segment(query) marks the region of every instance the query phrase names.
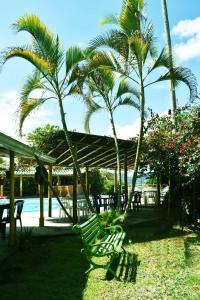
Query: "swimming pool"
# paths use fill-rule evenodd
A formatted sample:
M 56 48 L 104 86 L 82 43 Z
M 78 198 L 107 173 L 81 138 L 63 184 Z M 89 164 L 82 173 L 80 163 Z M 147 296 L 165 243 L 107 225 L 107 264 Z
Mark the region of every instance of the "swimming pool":
M 39 212 L 40 208 L 40 202 L 39 198 L 26 198 L 28 199 L 23 199 L 24 201 L 23 212 Z M 56 198 L 52 198 L 52 210 L 56 210 L 60 208 L 60 206 Z M 48 211 L 48 198 L 44 198 L 44 211 Z

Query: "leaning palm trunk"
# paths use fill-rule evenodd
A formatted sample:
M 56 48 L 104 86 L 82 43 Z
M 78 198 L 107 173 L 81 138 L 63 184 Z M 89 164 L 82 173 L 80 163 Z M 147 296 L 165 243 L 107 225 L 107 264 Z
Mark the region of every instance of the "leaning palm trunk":
M 110 110 L 110 120 L 112 128 L 113 135 L 114 137 L 116 153 L 117 163 L 117 208 L 120 209 L 121 195 L 121 171 L 120 160 L 119 147 L 116 133 L 115 126 L 112 113 Z
M 93 207 L 89 198 L 89 196 L 86 190 L 82 175 L 78 164 L 74 147 L 72 144 L 67 127 L 65 119 L 65 115 L 63 107 L 62 99 L 59 92 L 58 96 L 58 100 L 60 112 L 61 120 L 63 127 L 64 132 L 70 151 L 75 169 L 76 169 L 77 175 L 80 181 L 83 191 L 85 197 L 89 208 L 92 211 L 90 212 L 94 212 L 94 211 Z
M 44 181 L 48 186 L 51 190 L 53 194 L 56 198 L 61 207 L 71 222 L 73 223 L 74 221 L 70 214 L 67 211 L 65 207 L 59 197 L 57 192 L 53 187 L 53 186 L 49 180 L 48 182 L 48 180 L 44 174 L 43 171 L 42 172 L 42 174 Z M 38 164 L 41 168 L 41 171 L 43 167 L 43 164 L 36 155 L 35 157 Z
M 168 16 L 167 5 L 166 0 L 162 0 L 163 11 L 164 23 L 165 30 L 166 34 L 166 38 L 168 54 L 170 59 L 170 70 L 171 78 L 173 77 L 173 71 L 172 73 L 173 68 L 172 51 L 171 39 L 170 32 L 169 20 Z M 170 80 L 170 88 L 171 100 L 172 118 L 174 125 L 176 125 L 175 112 L 177 107 L 176 103 L 176 99 L 175 86 L 173 79 Z
M 142 144 L 144 133 L 144 114 L 145 100 L 145 96 L 143 82 L 141 79 L 141 84 L 140 91 L 141 89 L 140 102 L 141 106 L 140 117 L 140 129 L 137 146 L 135 161 L 134 166 L 134 171 L 132 179 L 132 186 L 128 201 L 128 202 L 125 209 L 124 215 L 128 215 L 127 214 L 131 206 L 132 199 L 134 194 L 137 177 L 139 167 L 140 163 L 141 152 Z

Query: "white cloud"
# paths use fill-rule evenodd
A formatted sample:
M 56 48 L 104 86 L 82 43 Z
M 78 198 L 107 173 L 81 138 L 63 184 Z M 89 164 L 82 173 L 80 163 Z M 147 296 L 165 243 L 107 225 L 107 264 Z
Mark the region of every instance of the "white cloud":
M 19 140 L 21 140 L 20 139 L 17 133 L 18 127 L 18 122 L 16 112 L 19 105 L 19 98 L 16 91 L 10 91 L 10 92 L 0 95 L 0 121 L 1 119 L 0 126 L 0 132 L 4 133 L 10 136 Z M 38 112 L 32 114 L 32 116 L 27 119 L 24 124 L 24 128 L 23 133 L 26 134 L 36 128 L 36 127 L 43 126 L 45 123 L 50 122 L 52 123 L 52 112 L 49 110 L 43 107 L 36 111 Z
M 194 34 L 198 34 L 200 31 L 200 17 L 195 18 L 197 19 L 189 20 L 183 20 L 178 23 L 172 30 L 172 33 L 180 37 L 184 37 L 193 36 Z
M 196 57 L 200 57 L 200 17 L 197 18 L 192 20 L 184 20 L 179 22 L 172 30 L 172 34 L 176 36 L 181 39 L 185 39 L 184 40 L 177 43 L 174 47 L 174 52 L 176 56 L 179 61 L 186 61 Z
M 115 126 L 117 135 L 118 138 L 125 139 L 129 139 L 131 137 L 136 136 L 139 132 L 140 123 L 140 119 L 138 118 L 136 121 L 131 124 L 122 126 L 116 124 Z M 106 135 L 113 136 L 111 127 L 109 127 L 107 131 Z

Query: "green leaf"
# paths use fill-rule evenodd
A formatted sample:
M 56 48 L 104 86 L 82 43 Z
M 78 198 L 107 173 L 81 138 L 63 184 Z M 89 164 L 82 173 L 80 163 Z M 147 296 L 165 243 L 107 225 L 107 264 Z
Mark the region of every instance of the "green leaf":
M 103 20 L 100 21 L 100 25 L 111 24 L 117 25 L 119 24 L 119 20 L 118 17 L 114 16 L 116 15 L 110 14 L 108 15 L 106 15 Z
M 38 72 L 36 72 L 31 75 L 27 77 L 27 79 L 22 88 L 20 93 L 20 97 L 21 101 L 26 101 L 29 97 L 30 93 L 37 89 L 43 89 L 43 85 L 41 81 L 41 77 Z
M 60 68 L 62 64 L 63 60 L 63 51 L 60 45 L 58 37 L 54 37 L 52 33 L 46 26 L 36 15 L 30 14 L 25 14 L 25 15 L 18 19 L 12 26 L 14 30 L 18 32 L 22 31 L 26 31 L 33 36 L 33 50 L 37 55 L 45 60 L 51 65 L 52 71 L 53 72 L 54 72 Z
M 119 24 L 126 34 L 130 35 L 135 32 L 137 31 L 139 32 L 141 28 L 141 23 L 143 19 L 143 15 L 142 12 L 144 5 L 144 1 L 140 0 L 124 0 L 121 13 L 119 19 Z
M 85 59 L 83 51 L 80 47 L 76 46 L 71 46 L 73 47 L 68 48 L 66 52 L 66 74 L 73 68 L 77 66 L 79 63 Z
M 44 76 L 46 76 L 50 75 L 52 68 L 51 70 L 51 66 L 48 61 L 41 57 L 38 57 L 35 53 L 28 49 L 24 48 L 16 47 L 14 47 L 10 49 L 4 54 L 3 61 L 3 63 L 11 58 L 16 57 L 20 57 L 28 61 L 34 65 Z
M 140 96 L 140 95 L 139 91 L 135 88 L 131 86 L 130 85 L 127 81 L 127 79 L 122 79 L 119 84 L 118 89 L 116 94 L 116 98 L 118 98 L 122 96 L 127 93 L 129 93 L 133 95 L 139 100 Z
M 190 99 L 188 99 L 192 102 L 196 99 L 198 95 L 197 92 L 197 83 L 196 78 L 189 68 L 178 67 L 172 69 L 171 72 L 169 71 L 163 75 L 159 77 L 157 81 L 156 82 L 168 80 L 172 79 L 173 81 L 178 83 L 182 82 L 186 84 L 189 89 L 190 93 Z
M 94 101 L 92 97 L 90 96 L 86 96 L 83 98 L 87 106 L 87 109 L 84 120 L 84 128 L 87 133 L 90 133 L 90 126 L 89 126 L 91 118 L 94 113 L 100 111 L 98 110 L 102 109 L 102 107 Z
M 30 98 L 26 101 L 21 101 L 19 109 L 19 130 L 20 134 L 22 133 L 22 129 L 25 119 L 29 116 L 31 112 L 37 108 L 38 108 L 44 104 L 49 98 Z

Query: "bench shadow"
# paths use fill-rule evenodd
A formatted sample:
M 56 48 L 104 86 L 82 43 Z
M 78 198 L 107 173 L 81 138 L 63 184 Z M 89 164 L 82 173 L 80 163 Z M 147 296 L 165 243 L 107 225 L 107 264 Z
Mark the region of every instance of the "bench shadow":
M 110 269 L 112 270 L 114 274 L 113 274 L 108 270 L 106 273 L 106 280 L 111 280 L 115 278 L 120 281 L 127 282 L 136 282 L 137 273 L 137 269 L 140 264 L 140 262 L 137 255 L 126 251 L 123 251 L 115 256 L 110 265 Z

